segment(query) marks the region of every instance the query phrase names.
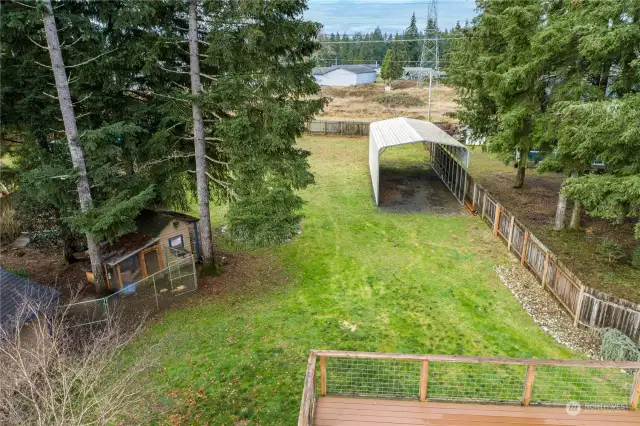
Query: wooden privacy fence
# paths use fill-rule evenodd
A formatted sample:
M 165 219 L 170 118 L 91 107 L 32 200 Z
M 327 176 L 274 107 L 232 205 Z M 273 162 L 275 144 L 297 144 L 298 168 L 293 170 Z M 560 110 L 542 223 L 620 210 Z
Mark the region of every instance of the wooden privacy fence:
M 370 122 L 366 121 L 334 120 L 311 120 L 306 122 L 306 131 L 308 135 L 331 135 L 354 136 L 369 136 L 369 130 Z M 433 122 L 444 130 L 450 133 L 452 124 L 445 122 Z
M 565 406 L 569 403 L 578 403 L 584 408 L 636 410 L 640 396 L 640 362 L 629 362 L 503 358 L 436 355 L 417 355 L 319 350 L 311 352 L 307 367 L 299 416 L 298 426 L 312 425 L 317 397 L 335 395 L 435 401 L 497 403 L 518 405 Z
M 640 343 L 640 305 L 598 291 L 583 285 L 577 277 L 563 265 L 551 251 L 479 184 L 472 177 L 468 175 L 466 192 L 467 200 L 485 222 L 491 226 L 495 235 L 500 237 L 506 242 L 508 250 L 520 257 L 521 264 L 529 268 L 541 283 L 542 287 L 551 292 L 574 319 L 574 326 L 582 325 L 597 328 L 614 328 L 620 330 L 636 342 Z
M 339 121 L 317 120 L 309 120 L 306 125 L 307 134 L 311 135 L 313 134 L 332 135 L 355 136 L 369 136 L 369 122 L 349 121 Z

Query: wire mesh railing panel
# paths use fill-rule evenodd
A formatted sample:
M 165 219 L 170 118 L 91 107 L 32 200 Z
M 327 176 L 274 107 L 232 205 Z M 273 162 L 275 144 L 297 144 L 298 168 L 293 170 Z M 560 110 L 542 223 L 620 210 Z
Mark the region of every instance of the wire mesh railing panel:
M 434 400 L 474 401 L 518 403 L 522 398 L 526 372 L 526 366 L 520 365 L 485 364 L 465 363 L 429 362 L 429 366 L 427 398 Z
M 407 398 L 418 399 L 421 363 L 415 361 L 380 359 L 352 358 L 329 358 L 327 360 L 327 394 L 378 397 Z
M 583 408 L 602 409 L 608 408 L 625 409 L 629 408 L 629 400 L 634 382 L 634 375 L 637 369 L 601 368 L 550 366 L 537 366 L 532 391 L 531 404 L 563 406 L 570 402 L 579 402 Z

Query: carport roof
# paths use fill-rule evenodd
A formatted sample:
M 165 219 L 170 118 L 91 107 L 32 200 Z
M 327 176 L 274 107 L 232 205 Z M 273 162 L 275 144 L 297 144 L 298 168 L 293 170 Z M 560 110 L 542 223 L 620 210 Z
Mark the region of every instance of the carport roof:
M 376 145 L 379 152 L 390 146 L 421 142 L 428 142 L 451 146 L 459 148 L 462 155 L 458 158 L 466 168 L 468 165 L 468 151 L 467 147 L 459 142 L 437 126 L 431 122 L 402 117 L 396 118 L 372 122 L 370 126 L 370 141 Z
M 379 155 L 388 147 L 406 144 L 423 142 L 434 143 L 441 146 L 466 170 L 469 160 L 469 153 L 467 147 L 459 142 L 437 126 L 431 122 L 401 117 L 378 121 L 370 123 L 369 142 L 369 166 L 376 205 L 379 205 Z

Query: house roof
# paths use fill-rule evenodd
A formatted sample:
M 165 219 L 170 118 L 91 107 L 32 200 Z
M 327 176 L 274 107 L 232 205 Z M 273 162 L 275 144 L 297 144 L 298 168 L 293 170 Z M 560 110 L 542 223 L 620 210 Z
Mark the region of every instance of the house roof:
M 179 220 L 189 222 L 196 222 L 200 219 L 185 214 L 167 210 L 165 211 L 156 211 L 147 209 L 143 209 L 135 221 L 136 222 L 137 232 L 149 235 L 151 237 L 157 237 L 160 232 L 170 223 L 175 220 Z
M 342 69 L 356 74 L 371 73 L 375 73 L 375 69 L 365 65 L 336 65 L 338 66 L 324 67 L 318 67 L 313 69 L 312 72 L 313 75 L 321 75 L 326 74 L 335 70 Z
M 32 281 L 28 279 L 14 274 L 0 268 L 0 329 L 9 334 L 14 332 L 25 323 L 58 302 L 60 295 L 58 291 L 52 288 Z

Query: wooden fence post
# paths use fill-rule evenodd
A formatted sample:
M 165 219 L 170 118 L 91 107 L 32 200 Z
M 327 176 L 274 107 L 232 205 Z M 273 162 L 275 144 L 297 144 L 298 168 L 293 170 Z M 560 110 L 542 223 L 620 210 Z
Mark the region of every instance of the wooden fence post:
M 477 184 L 474 179 L 473 190 L 473 196 L 472 207 L 476 208 L 477 196 Z
M 535 375 L 535 364 L 531 364 L 527 366 L 527 370 L 523 395 L 523 406 L 528 407 L 530 403 L 532 393 L 532 389 Z
M 320 356 L 320 378 L 321 396 L 326 396 L 327 392 L 327 383 L 326 362 L 326 357 L 324 356 Z
M 640 368 L 636 370 L 634 384 L 632 387 L 630 398 L 630 410 L 635 411 L 637 410 L 638 404 L 640 397 Z
M 496 204 L 496 208 L 494 222 L 494 235 L 498 237 L 500 221 L 501 213 L 501 206 L 500 204 Z
M 579 297 L 578 295 L 576 310 L 574 318 L 574 327 L 578 326 L 581 313 L 583 297 L 584 297 L 584 287 L 585 286 L 581 285 L 580 290 Z
M 482 212 L 481 217 L 483 219 L 485 218 L 486 204 L 487 197 L 486 190 L 485 188 L 484 192 L 482 208 Z
M 310 135 L 311 135 L 311 121 L 309 120 L 307 120 L 307 134 Z
M 527 248 L 527 244 L 529 237 L 529 231 L 525 231 L 521 256 L 521 264 L 524 265 L 525 265 L 526 260 Z
M 545 259 L 542 276 L 541 278 L 542 288 L 544 289 L 546 285 L 547 279 L 548 270 L 550 258 L 550 254 L 548 250 L 547 250 L 545 255 Z
M 428 360 L 423 360 L 422 363 L 420 379 L 420 387 L 419 400 L 422 402 L 426 400 L 427 393 L 428 371 Z
M 510 252 L 512 241 L 513 232 L 515 224 L 515 216 L 512 214 L 511 216 L 509 228 L 508 243 L 508 252 Z

